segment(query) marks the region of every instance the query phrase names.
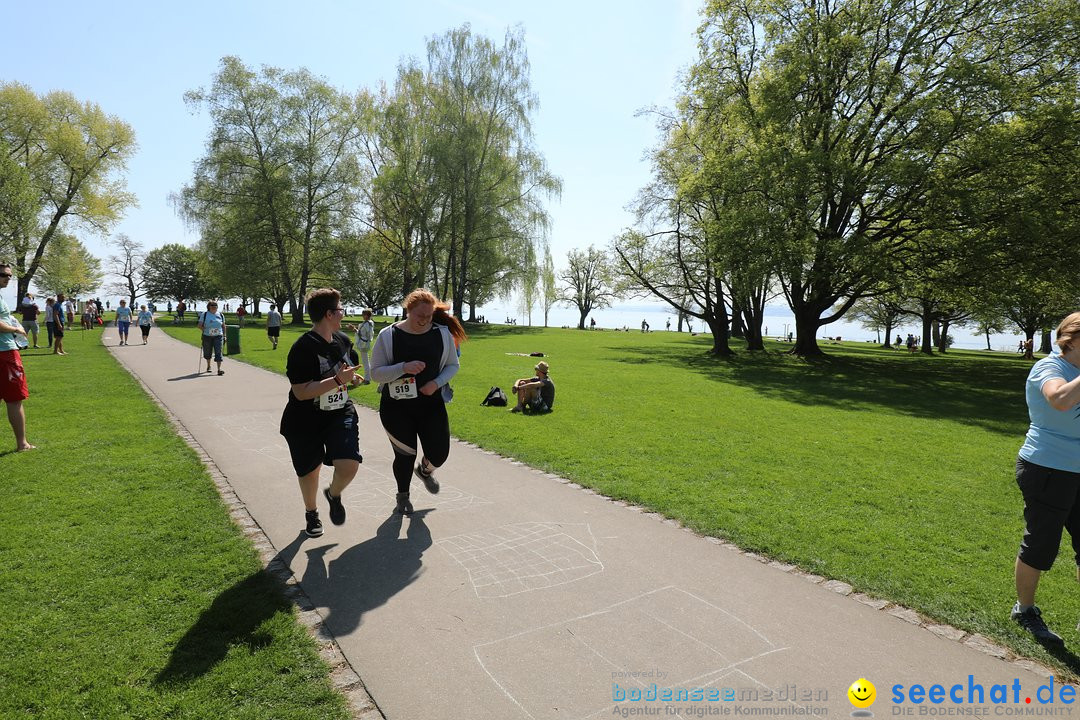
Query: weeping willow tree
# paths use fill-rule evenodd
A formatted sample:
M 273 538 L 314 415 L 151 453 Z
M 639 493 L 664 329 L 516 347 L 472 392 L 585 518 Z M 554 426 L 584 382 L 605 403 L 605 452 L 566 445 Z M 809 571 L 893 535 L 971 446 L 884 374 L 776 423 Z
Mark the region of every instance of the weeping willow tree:
M 370 176 L 368 228 L 400 257 L 401 295 L 422 284 L 453 302 L 453 313 L 474 315 L 476 307 L 521 285 L 527 275 L 528 258 L 543 256 L 548 218 L 543 201 L 560 193 L 560 185 L 533 144 L 531 117 L 538 103 L 529 83 L 529 67 L 521 30 L 508 31 L 501 46 L 473 33 L 467 25 L 429 41 L 425 65 L 411 61 L 402 64 L 393 88 L 361 99 L 366 102 L 368 123 L 360 148 L 365 170 Z

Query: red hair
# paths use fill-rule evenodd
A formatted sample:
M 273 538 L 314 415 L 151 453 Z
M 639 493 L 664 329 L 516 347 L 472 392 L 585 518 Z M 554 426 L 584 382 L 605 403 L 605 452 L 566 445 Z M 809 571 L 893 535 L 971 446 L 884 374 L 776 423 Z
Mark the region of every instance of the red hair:
M 418 288 L 410 293 L 404 300 L 402 305 L 407 312 L 420 303 L 425 303 L 433 305 L 433 320 L 447 326 L 457 345 L 466 340 L 467 336 L 463 326 L 459 320 L 449 312 L 451 308 L 450 304 L 441 301 L 430 291 L 424 288 Z

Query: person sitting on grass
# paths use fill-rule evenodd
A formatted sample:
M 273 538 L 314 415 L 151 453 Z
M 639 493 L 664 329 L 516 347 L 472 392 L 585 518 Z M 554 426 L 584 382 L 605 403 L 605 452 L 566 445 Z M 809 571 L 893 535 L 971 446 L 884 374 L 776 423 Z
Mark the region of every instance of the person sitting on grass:
M 542 360 L 534 368 L 536 373 L 535 377 L 519 379 L 514 384 L 512 391 L 517 396 L 517 405 L 511 408 L 511 412 L 521 412 L 527 410 L 533 413 L 546 413 L 552 410 L 555 394 L 555 386 L 549 375 L 549 365 Z

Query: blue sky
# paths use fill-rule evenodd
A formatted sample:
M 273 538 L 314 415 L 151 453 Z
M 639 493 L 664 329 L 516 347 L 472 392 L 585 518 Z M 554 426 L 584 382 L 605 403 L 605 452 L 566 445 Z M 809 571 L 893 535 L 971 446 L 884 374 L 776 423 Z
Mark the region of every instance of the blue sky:
M 605 244 L 633 220 L 624 208 L 650 177 L 643 154 L 657 139 L 653 118 L 635 115 L 642 107 L 672 105 L 678 75 L 694 58 L 699 1 L 669 0 L 629 4 L 617 1 L 524 3 L 424 0 L 404 4 L 318 0 L 311 2 L 194 1 L 190 2 L 62 2 L 8 2 L 4 12 L 6 41 L 0 45 L 0 82 L 21 81 L 40 93 L 55 89 L 71 91 L 78 99 L 93 101 L 133 126 L 140 148 L 128 167 L 127 184 L 140 202 L 112 232 L 124 232 L 150 249 L 172 241 L 192 245 L 199 239 L 185 228 L 168 204 L 168 196 L 187 182 L 209 132 L 206 116 L 192 114 L 183 102 L 184 91 L 209 85 L 223 55 L 236 55 L 250 66 L 305 67 L 341 89 L 352 91 L 392 82 L 402 57 L 424 57 L 427 39 L 469 22 L 474 32 L 500 41 L 509 26 L 524 26 L 533 86 L 541 105 L 534 119 L 535 144 L 564 184 L 562 198 L 548 204 L 553 222 L 549 238 L 557 267 L 571 248 Z M 103 257 L 109 252 L 99 237 L 80 235 L 93 253 Z
M 199 238 L 187 231 L 168 204 L 168 196 L 186 184 L 208 134 L 207 117 L 192 114 L 182 100 L 185 91 L 209 85 L 223 55 L 236 55 L 251 67 L 264 64 L 289 69 L 304 67 L 349 92 L 392 82 L 403 57 L 424 57 L 427 39 L 469 22 L 474 32 L 500 41 L 509 26 L 524 26 L 533 87 L 541 105 L 533 120 L 536 146 L 563 182 L 562 198 L 548 204 L 552 222 L 549 238 L 556 266 L 563 266 L 567 252 L 574 247 L 602 246 L 634 220 L 624 208 L 650 179 L 650 167 L 642 157 L 657 139 L 654 119 L 638 112 L 651 106 L 672 106 L 680 73 L 695 59 L 698 16 L 703 0 L 646 0 L 635 4 L 610 0 L 511 3 L 488 0 L 416 0 L 410 4 L 313 0 L 303 3 L 193 0 L 181 3 L 141 3 L 112 0 L 37 3 L 9 1 L 3 12 L 7 34 L 0 48 L 0 82 L 20 81 L 40 93 L 62 88 L 132 124 L 140 147 L 127 172 L 128 187 L 140 201 L 115 228 L 151 248 L 173 241 L 193 245 Z M 598 314 L 598 322 L 607 327 L 638 326 L 643 313 L 668 313 L 660 306 L 629 299 L 626 306 Z M 822 333 L 869 338 L 870 332 L 846 323 L 822 329 Z M 103 258 L 110 252 L 98 236 L 80 236 L 92 252 Z M 485 309 L 493 321 L 517 313 L 511 302 Z M 558 307 L 552 324 L 576 324 L 576 310 Z M 769 323 L 779 329 L 791 317 L 780 300 Z M 980 340 L 957 328 L 959 337 L 977 347 Z

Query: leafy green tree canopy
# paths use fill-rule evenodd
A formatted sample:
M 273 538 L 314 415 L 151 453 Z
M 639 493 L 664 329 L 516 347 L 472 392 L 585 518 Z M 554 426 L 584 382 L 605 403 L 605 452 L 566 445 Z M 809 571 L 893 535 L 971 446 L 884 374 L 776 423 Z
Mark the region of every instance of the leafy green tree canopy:
M 40 289 L 51 295 L 61 292 L 72 298 L 77 298 L 98 289 L 103 277 L 100 260 L 91 254 L 87 248 L 76 238 L 64 233 L 55 234 L 41 262 L 36 284 Z
M 59 234 L 77 229 L 104 234 L 136 200 L 125 188 L 123 172 L 136 147 L 133 129 L 117 117 L 108 115 L 95 103 L 78 101 L 71 93 L 56 91 L 39 96 L 22 83 L 0 83 L 0 151 L 7 156 L 0 164 L 0 207 L 13 213 L 0 222 L 0 242 L 10 248 L 18 276 L 18 294 L 24 294 L 41 266 L 48 245 Z
M 195 250 L 179 244 L 166 244 L 147 253 L 143 272 L 145 292 L 149 297 L 162 300 L 182 299 L 193 300 L 205 297 L 205 285 L 200 273 L 200 254 Z

